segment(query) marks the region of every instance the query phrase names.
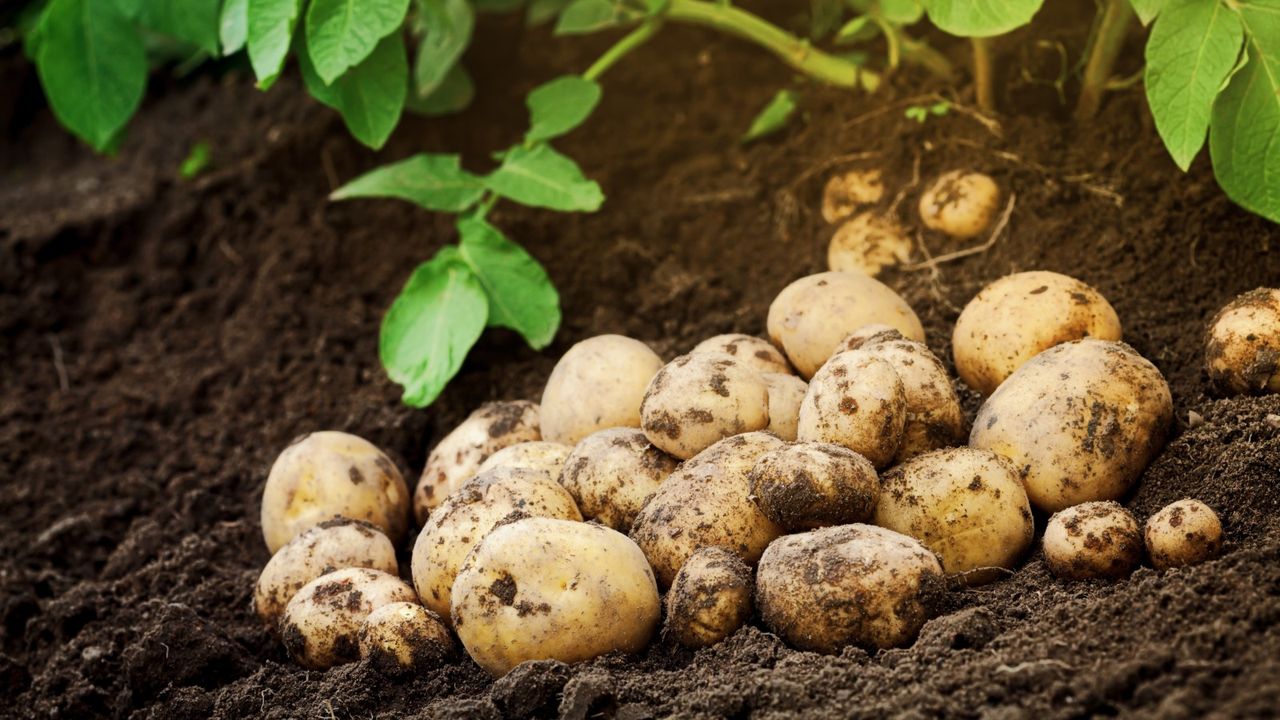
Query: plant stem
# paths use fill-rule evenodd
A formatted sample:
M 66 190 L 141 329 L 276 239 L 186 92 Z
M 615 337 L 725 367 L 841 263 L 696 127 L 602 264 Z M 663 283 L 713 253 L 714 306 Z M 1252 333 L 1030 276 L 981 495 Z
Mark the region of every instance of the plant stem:
M 1100 23 L 1097 28 L 1084 74 L 1082 87 L 1075 114 L 1076 121 L 1081 122 L 1089 120 L 1096 114 L 1113 71 L 1116 60 L 1122 48 L 1134 15 L 1129 0 L 1106 0 L 1106 6 L 1102 12 Z
M 990 38 L 975 38 L 971 39 L 973 49 L 974 71 L 974 80 L 978 107 L 986 113 L 996 113 L 994 70 Z
M 661 27 L 660 20 L 652 19 L 647 21 L 625 36 L 611 47 L 581 75 L 588 80 L 596 80 L 615 64 L 629 53 L 649 40 Z
M 942 79 L 950 79 L 954 71 L 952 64 L 944 55 L 931 47 L 927 43 L 913 39 L 904 33 L 900 33 L 902 48 L 902 61 L 920 66 Z

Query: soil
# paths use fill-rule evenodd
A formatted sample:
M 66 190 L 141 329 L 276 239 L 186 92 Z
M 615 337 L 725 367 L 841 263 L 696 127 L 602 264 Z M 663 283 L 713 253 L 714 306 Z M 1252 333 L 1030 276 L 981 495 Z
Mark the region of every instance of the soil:
M 1110 94 L 1098 121 L 1075 127 L 1057 99 L 1055 42 L 1079 56 L 1088 19 L 1047 15 L 997 48 L 1007 71 L 998 130 L 969 113 L 967 80 L 949 84 L 907 69 L 871 97 L 803 86 L 803 121 L 769 140 L 743 146 L 737 138 L 772 94 L 795 80 L 780 63 L 747 44 L 705 31 L 674 26 L 608 73 L 603 104 L 586 125 L 558 144 L 606 189 L 607 205 L 596 215 L 563 215 L 500 205 L 492 218 L 545 262 L 561 293 L 566 320 L 553 348 L 536 354 L 509 332 L 487 332 L 440 402 L 422 412 L 405 407 L 377 364 L 375 328 L 412 266 L 452 239 L 448 219 L 392 201 L 325 202 L 331 188 L 366 168 L 422 150 L 459 150 L 476 170 L 523 130 L 522 95 L 544 79 L 585 67 L 612 38 L 554 39 L 511 18 L 486 18 L 469 61 L 480 86 L 477 105 L 455 119 L 407 122 L 381 154 L 358 147 L 331 113 L 306 99 L 295 77 L 262 94 L 242 72 L 160 80 L 117 158 L 95 158 L 60 130 L 39 103 L 35 76 L 11 53 L 0 60 L 6 137 L 0 143 L 0 557 L 0 715 L 19 717 L 652 717 L 1085 717 L 1276 717 L 1280 692 L 1280 398 L 1215 399 L 1202 370 L 1204 322 L 1234 295 L 1280 279 L 1280 237 L 1272 225 L 1233 206 L 1217 188 L 1205 157 L 1183 176 L 1160 147 L 1139 87 Z M 1198 497 L 1220 512 L 1229 537 L 1222 558 L 1168 573 L 1144 568 L 1125 581 L 1067 582 L 1051 577 L 1038 550 L 1009 578 L 951 594 L 944 612 L 906 649 L 825 656 L 791 650 L 755 621 L 724 643 L 693 654 L 662 640 L 640 658 L 606 657 L 583 665 L 531 664 L 495 683 L 466 658 L 413 677 L 388 676 L 366 662 L 310 673 L 292 663 L 249 611 L 254 580 L 268 557 L 257 522 L 258 497 L 271 461 L 296 435 L 339 428 L 371 439 L 414 478 L 434 441 L 485 400 L 536 397 L 557 355 L 593 333 L 628 333 L 670 358 L 716 332 L 762 333 L 768 301 L 790 280 L 822 269 L 831 230 L 817 212 L 822 184 L 834 169 L 882 167 L 894 207 L 914 232 L 920 181 L 955 167 L 985 170 L 1016 195 L 1006 229 L 987 250 L 920 270 L 889 270 L 882 276 L 915 307 L 940 358 L 960 307 L 986 283 L 1013 270 L 1064 271 L 1097 287 L 1119 310 L 1127 340 L 1166 374 L 1175 396 L 1178 429 L 1127 503 L 1142 519 L 1177 498 Z M 178 179 L 177 165 L 199 139 L 213 146 L 213 167 L 193 182 Z M 962 103 L 922 124 L 902 114 L 936 92 Z M 925 233 L 920 239 L 934 257 L 968 246 Z M 938 38 L 938 46 L 963 62 L 965 44 Z M 1138 65 L 1137 37 L 1122 70 Z

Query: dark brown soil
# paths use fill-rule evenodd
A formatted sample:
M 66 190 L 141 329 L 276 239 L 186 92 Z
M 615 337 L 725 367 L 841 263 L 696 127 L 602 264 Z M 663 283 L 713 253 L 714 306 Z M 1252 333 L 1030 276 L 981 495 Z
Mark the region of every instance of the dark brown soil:
M 1186 177 L 1170 162 L 1153 132 L 1139 88 L 1111 95 L 1098 122 L 1082 128 L 1063 123 L 1052 88 L 1020 78 L 1019 68 L 1052 79 L 1057 67 L 1028 42 L 1005 44 L 1008 113 L 998 134 L 959 110 L 921 125 L 902 116 L 922 93 L 954 91 L 909 70 L 871 98 L 815 88 L 805 93 L 804 122 L 772 140 L 744 147 L 736 141 L 757 108 L 793 78 L 777 61 L 744 44 L 702 31 L 672 27 L 609 74 L 604 103 L 589 123 L 560 144 L 604 186 L 609 202 L 597 215 L 571 216 L 500 206 L 493 218 L 545 262 L 562 293 L 566 323 L 554 347 L 537 355 L 510 333 L 487 333 L 452 387 L 426 412 L 404 408 L 375 358 L 377 322 L 413 266 L 451 238 L 448 220 L 395 202 L 325 203 L 327 191 L 364 168 L 420 150 L 462 149 L 476 169 L 523 129 L 522 93 L 548 77 L 585 67 L 609 38 L 554 40 L 509 18 L 482 24 L 478 105 L 456 120 L 408 123 L 378 158 L 356 146 L 332 115 L 304 98 L 295 80 L 262 95 L 242 75 L 160 83 L 117 159 L 93 158 L 27 103 L 0 112 L 0 368 L 0 715 L 46 717 L 484 717 L 563 714 L 568 717 L 727 716 L 962 717 L 1276 717 L 1280 694 L 1280 398 L 1214 400 L 1201 370 L 1204 322 L 1237 293 L 1280 280 L 1280 234 L 1222 197 L 1203 158 Z M 1080 277 L 1108 296 L 1124 321 L 1126 339 L 1167 374 L 1176 399 L 1178 431 L 1127 504 L 1142 517 L 1183 496 L 1201 499 L 1221 513 L 1229 538 L 1221 560 L 1162 574 L 1146 568 L 1121 582 L 1062 582 L 1050 576 L 1038 552 L 1008 579 L 953 595 L 910 649 L 827 657 L 790 650 L 755 623 L 721 645 L 694 654 L 660 642 L 641 658 L 608 657 L 579 667 L 533 664 L 494 684 L 467 659 L 413 678 L 389 678 L 367 663 L 310 673 L 291 663 L 249 610 L 253 583 L 267 556 L 257 522 L 258 496 L 270 463 L 291 438 L 310 430 L 341 429 L 368 437 L 415 477 L 436 438 L 485 400 L 536 397 L 555 358 L 574 341 L 605 331 L 638 336 L 670 358 L 715 332 L 762 332 L 767 303 L 788 281 L 822 268 L 829 229 L 816 211 L 828 171 L 858 165 L 883 167 L 910 224 L 921 179 L 958 166 L 985 170 L 1017 196 L 1007 231 L 989 250 L 923 271 L 891 271 L 884 277 L 916 307 L 940 356 L 959 308 L 985 283 L 1010 271 L 1047 268 Z M 1081 19 L 1047 18 L 1031 33 L 1079 52 L 1087 28 Z M 195 182 L 179 181 L 175 170 L 192 143 L 203 138 L 214 147 L 214 168 Z M 12 56 L 1 63 L 6 97 L 31 98 L 35 80 Z M 931 234 L 923 239 L 934 256 L 961 247 Z M 965 46 L 943 41 L 959 60 Z

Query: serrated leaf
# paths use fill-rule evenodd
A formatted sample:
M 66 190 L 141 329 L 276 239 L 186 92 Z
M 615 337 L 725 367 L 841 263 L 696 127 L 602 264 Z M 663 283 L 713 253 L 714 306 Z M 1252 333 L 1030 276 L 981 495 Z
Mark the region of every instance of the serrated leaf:
M 521 247 L 507 239 L 498 229 L 479 217 L 462 217 L 457 222 L 460 239 L 460 252 L 484 287 L 489 305 L 488 325 L 508 328 L 519 332 L 533 349 L 539 350 L 549 345 L 562 321 L 558 294 L 542 265 Z
M 643 11 L 622 0 L 573 0 L 560 14 L 553 34 L 560 35 L 592 33 L 603 29 L 627 24 L 638 20 L 646 16 Z
M 568 75 L 555 79 L 536 88 L 530 92 L 526 100 L 531 119 L 530 128 L 525 139 L 530 142 L 545 141 L 566 134 L 577 127 L 589 117 L 599 101 L 602 93 L 600 86 L 595 82 L 577 75 Z
M 457 213 L 467 209 L 479 200 L 485 189 L 483 179 L 462 169 L 458 155 L 418 154 L 402 161 L 380 167 L 355 179 L 332 193 L 329 198 L 334 201 L 365 197 L 392 197 L 406 200 L 428 210 Z
M 301 8 L 301 0 L 248 0 L 247 35 L 246 42 L 250 61 L 261 88 L 269 88 L 278 78 L 291 45 L 294 32 Z
M 247 40 L 248 24 L 248 0 L 226 0 L 222 8 L 219 27 L 222 55 L 227 56 L 235 53 L 243 49 Z
M 380 149 L 397 124 L 403 109 L 408 89 L 408 65 L 402 36 L 397 32 L 384 38 L 367 58 L 344 74 L 333 84 L 325 84 L 318 74 L 308 53 L 301 46 L 297 54 L 305 84 L 314 98 L 339 112 L 352 136 L 372 149 Z
M 585 178 L 577 164 L 548 145 L 539 144 L 532 147 L 518 146 L 506 153 L 501 166 L 486 179 L 486 187 L 499 195 L 525 205 L 563 211 L 596 211 L 605 197 L 596 183 Z
M 219 55 L 219 33 L 221 0 L 149 0 L 142 5 L 139 20 L 142 25 L 161 34 L 185 41 L 212 55 Z
M 1130 0 L 1130 3 L 1141 23 L 1145 26 L 1150 24 L 1152 20 L 1156 18 L 1166 4 L 1167 0 Z
M 526 15 L 526 23 L 530 26 L 540 25 L 558 15 L 570 4 L 571 0 L 531 0 L 527 6 Z
M 331 84 L 349 69 L 361 63 L 372 54 L 381 40 L 396 32 L 401 26 L 407 13 L 409 0 L 312 0 L 306 15 L 305 37 L 308 55 L 317 74 L 325 84 Z
M 429 117 L 444 115 L 458 112 L 468 107 L 475 95 L 474 85 L 470 75 L 461 64 L 455 64 L 439 85 L 425 97 L 421 97 L 415 89 L 411 89 L 406 100 L 406 110 Z
M 923 17 L 924 9 L 919 0 L 881 0 L 878 4 L 878 11 L 881 17 L 890 22 L 902 25 L 909 25 L 919 21 Z
M 795 93 L 785 89 L 778 92 L 755 118 L 750 127 L 742 138 L 742 142 L 749 142 L 776 132 L 785 127 L 792 117 L 797 107 Z
M 474 14 L 471 6 L 467 0 L 418 0 L 420 28 L 425 35 L 419 45 L 414 69 L 415 81 L 419 92 L 425 96 L 437 88 L 456 64 L 470 42 L 474 24 Z
M 949 34 L 965 37 L 988 37 L 1003 34 L 1030 22 L 1033 17 L 1043 4 L 1043 0 L 921 0 L 932 23 Z

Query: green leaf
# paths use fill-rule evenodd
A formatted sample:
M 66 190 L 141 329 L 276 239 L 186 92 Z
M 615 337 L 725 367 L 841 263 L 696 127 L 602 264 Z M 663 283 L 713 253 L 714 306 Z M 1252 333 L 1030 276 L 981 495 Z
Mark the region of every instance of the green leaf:
M 291 44 L 295 28 L 301 9 L 302 0 L 247 0 L 247 45 L 250 61 L 261 88 L 266 89 L 278 79 Z
M 206 169 L 211 159 L 211 148 L 207 142 L 201 141 L 195 144 L 180 166 L 179 173 L 183 179 L 192 179 Z
M 488 315 L 488 305 L 484 289 L 456 248 L 450 246 L 443 249 L 431 260 L 418 266 L 384 317 L 380 331 L 379 356 L 389 378 L 404 387 L 403 402 L 414 407 L 425 407 L 435 400 L 448 382 L 456 375 L 469 351 L 483 331 Z
M 600 86 L 595 82 L 577 75 L 568 75 L 553 80 L 532 90 L 526 100 L 531 116 L 530 128 L 526 136 L 526 141 L 531 142 L 545 141 L 565 134 L 577 127 L 588 118 L 598 103 L 602 92 Z
M 334 201 L 365 197 L 392 197 L 406 200 L 426 209 L 435 211 L 458 213 L 474 205 L 483 195 L 484 189 L 483 179 L 462 169 L 458 155 L 418 154 L 402 161 L 380 167 L 355 179 L 332 193 L 329 198 Z
M 1166 4 L 1168 0 L 1130 0 L 1130 3 L 1143 26 L 1149 25 L 1154 18 L 1159 14 Z
M 331 84 L 349 69 L 361 63 L 373 53 L 379 42 L 399 29 L 406 16 L 409 0 L 312 0 L 307 12 L 305 33 L 307 52 L 316 72 L 325 84 Z
M 530 26 L 539 25 L 557 16 L 570 4 L 571 0 L 531 0 L 527 7 L 526 16 L 526 23 Z
M 40 23 L 36 57 L 38 74 L 53 112 L 60 122 L 73 133 L 100 151 L 108 148 L 138 107 L 144 94 L 148 71 L 143 41 L 134 26 L 115 3 L 101 0 L 51 0 Z
M 222 49 L 222 55 L 227 56 L 235 53 L 243 49 L 247 40 L 248 26 L 248 0 L 226 0 L 222 8 L 219 30 Z
M 1172 0 L 1155 22 L 1146 46 L 1145 89 L 1158 132 L 1178 166 L 1185 171 L 1203 146 L 1210 122 L 1214 101 L 1236 64 L 1243 42 L 1243 28 L 1237 15 L 1215 0 Z
M 419 93 L 425 96 L 442 84 L 450 71 L 457 63 L 470 41 L 474 23 L 474 14 L 468 0 L 418 0 L 419 22 L 425 35 L 419 45 L 414 70 L 416 85 Z
M 881 0 L 878 4 L 878 11 L 880 16 L 889 22 L 901 25 L 909 25 L 919 21 L 924 13 L 924 9 L 919 0 Z
M 406 100 L 406 110 L 429 117 L 451 114 L 463 110 L 471 103 L 475 93 L 474 84 L 469 74 L 461 64 L 455 64 L 439 85 L 425 97 L 421 97 L 415 89 L 411 89 Z
M 1002 34 L 1028 23 L 1043 4 L 1043 0 L 921 0 L 933 25 L 950 34 L 965 37 L 988 37 Z
M 325 84 L 319 76 L 308 53 L 301 47 L 297 53 L 304 80 L 309 91 L 316 100 L 336 110 L 342 115 L 348 129 L 356 139 L 373 149 L 380 149 L 399 121 L 408 90 L 408 65 L 402 36 L 397 32 L 384 38 L 367 58 L 344 74 L 333 84 Z
M 615 27 L 639 20 L 645 16 L 644 11 L 630 5 L 623 0 L 573 0 L 560 14 L 554 33 L 560 35 L 592 33 L 605 28 Z
M 517 9 L 524 4 L 524 0 L 470 0 L 476 12 L 491 13 L 503 13 L 512 11 Z
M 456 223 L 461 238 L 460 252 L 484 287 L 489 305 L 488 325 L 509 328 L 519 332 L 533 349 L 539 350 L 549 345 L 555 335 L 561 320 L 558 294 L 542 265 L 518 245 L 510 241 L 496 228 L 479 217 L 462 217 Z
M 743 142 L 749 142 L 776 132 L 784 128 L 793 115 L 797 107 L 795 94 L 789 90 L 784 89 L 777 93 L 756 117 L 742 139 Z
M 596 211 L 604 201 L 603 193 L 595 182 L 585 178 L 577 164 L 548 145 L 540 144 L 531 147 L 517 146 L 505 154 L 502 165 L 486 179 L 486 186 L 496 194 L 528 206 L 564 211 Z
M 875 24 L 869 16 L 863 15 L 852 19 L 839 29 L 834 38 L 836 44 L 850 44 L 871 39 L 879 33 L 879 26 Z
M 161 34 L 173 37 L 187 42 L 214 56 L 219 54 L 219 36 L 221 0 L 148 0 L 142 7 L 139 19 L 142 25 Z
M 844 0 L 810 0 L 809 27 L 809 37 L 816 41 L 826 37 L 839 26 L 844 12 L 845 4 Z

